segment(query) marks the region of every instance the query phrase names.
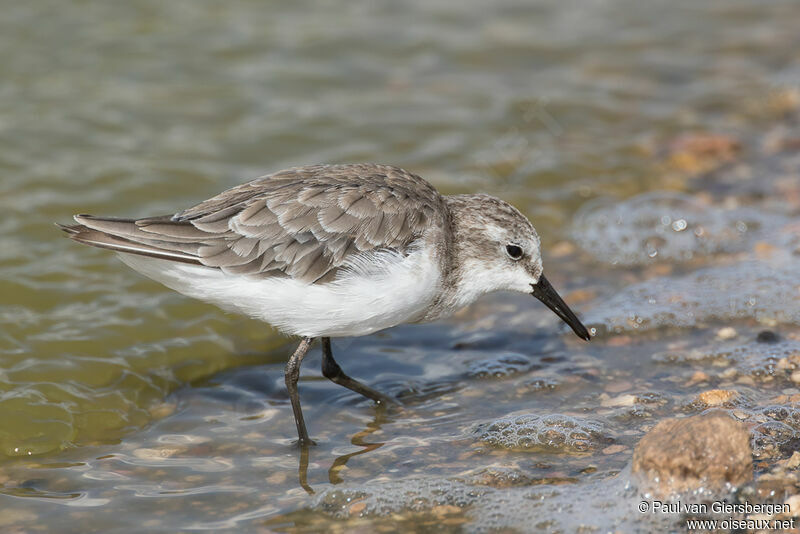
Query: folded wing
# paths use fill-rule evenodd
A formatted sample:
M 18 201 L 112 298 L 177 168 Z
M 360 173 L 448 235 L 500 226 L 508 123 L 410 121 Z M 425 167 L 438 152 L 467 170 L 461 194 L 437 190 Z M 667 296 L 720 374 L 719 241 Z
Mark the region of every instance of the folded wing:
M 310 283 L 322 283 L 332 280 L 340 268 L 355 254 L 374 250 L 391 249 L 402 253 L 431 226 L 441 228 L 447 223 L 442 197 L 432 186 L 419 177 L 396 167 L 367 164 L 354 165 L 324 165 L 293 168 L 260 178 L 233 188 L 175 215 L 140 219 L 123 219 L 76 215 L 75 220 L 80 224 L 62 227 L 72 239 L 87 244 L 117 251 L 206 266 L 234 274 L 265 276 L 286 276 Z

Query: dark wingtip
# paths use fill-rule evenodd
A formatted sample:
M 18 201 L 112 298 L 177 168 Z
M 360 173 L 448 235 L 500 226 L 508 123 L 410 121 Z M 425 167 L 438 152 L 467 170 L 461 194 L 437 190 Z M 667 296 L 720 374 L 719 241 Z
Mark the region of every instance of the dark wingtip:
M 81 227 L 77 225 L 67 225 L 59 223 L 53 223 L 55 226 L 67 234 L 65 237 L 69 237 L 78 233 L 79 233 Z

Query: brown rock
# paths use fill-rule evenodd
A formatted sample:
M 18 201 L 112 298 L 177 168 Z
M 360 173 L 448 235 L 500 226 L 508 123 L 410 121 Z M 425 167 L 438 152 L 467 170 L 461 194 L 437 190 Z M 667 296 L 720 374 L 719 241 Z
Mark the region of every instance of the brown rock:
M 691 173 L 705 171 L 715 167 L 722 163 L 733 160 L 741 150 L 741 144 L 738 140 L 728 136 L 716 134 L 688 134 L 679 137 L 671 143 L 670 150 L 669 164 L 679 170 Z
M 628 394 L 625 394 L 612 398 L 605 399 L 601 401 L 601 406 L 606 407 L 617 407 L 632 406 L 636 403 L 637 399 L 636 395 Z
M 633 454 L 633 471 L 643 479 L 646 490 L 660 497 L 693 490 L 702 487 L 715 491 L 723 491 L 727 483 L 737 487 L 753 479 L 752 453 L 748 431 L 744 424 L 733 419 L 723 411 L 716 411 L 680 419 L 668 419 L 660 422 L 641 439 Z
M 698 164 L 698 160 L 711 159 L 718 159 L 727 160 L 731 159 L 739 149 L 737 144 L 732 140 L 728 138 L 710 136 L 706 137 L 697 136 L 699 137 L 685 137 L 678 139 L 673 146 L 672 161 L 677 164 L 681 163 L 694 164 L 689 166 L 689 170 L 694 170 L 694 165 Z
M 608 338 L 606 342 L 608 346 L 617 347 L 629 345 L 632 341 L 632 337 L 625 335 L 619 335 Z
M 572 243 L 565 241 L 561 241 L 556 243 L 548 249 L 548 252 L 551 257 L 560 258 L 573 254 L 577 248 Z
M 453 505 L 440 505 L 434 507 L 431 511 L 433 515 L 440 519 L 444 518 L 449 515 L 458 514 L 462 513 L 462 509 L 457 506 Z
M 605 448 L 600 451 L 605 455 L 610 455 L 619 453 L 624 451 L 627 449 L 624 445 L 618 444 L 614 444 L 616 445 L 611 445 Z
M 728 403 L 737 397 L 738 393 L 732 390 L 714 389 L 712 390 L 708 390 L 701 393 L 697 396 L 696 401 L 698 404 L 702 404 L 708 406 L 719 406 Z
M 716 335 L 719 339 L 726 340 L 734 338 L 737 336 L 737 331 L 733 327 L 727 326 L 729 327 L 724 327 L 720 329 L 716 332 Z
M 605 391 L 612 393 L 620 393 L 625 391 L 629 391 L 633 386 L 631 382 L 627 381 L 614 381 L 606 384 Z
M 568 302 L 578 304 L 586 302 L 596 298 L 597 292 L 591 289 L 579 289 L 569 292 L 565 297 Z
M 789 505 L 790 512 L 787 514 L 779 514 L 783 517 L 797 517 L 800 513 L 800 494 L 796 494 L 787 498 L 784 502 L 785 504 Z
M 791 457 L 786 461 L 785 466 L 788 469 L 797 469 L 800 465 L 800 451 L 794 451 Z M 800 508 L 797 509 L 800 511 Z
M 351 516 L 355 516 L 360 514 L 364 511 L 366 507 L 366 503 L 362 501 L 354 503 L 350 505 L 348 511 Z
M 764 242 L 757 242 L 754 246 L 753 250 L 757 258 L 764 260 L 768 259 L 775 255 L 780 249 L 774 245 Z
M 696 371 L 689 380 L 686 385 L 691 386 L 701 383 L 710 381 L 709 375 L 702 371 Z
M 794 87 L 786 87 L 774 90 L 770 93 L 767 99 L 767 105 L 770 111 L 778 115 L 785 115 L 797 110 L 800 105 L 800 91 Z

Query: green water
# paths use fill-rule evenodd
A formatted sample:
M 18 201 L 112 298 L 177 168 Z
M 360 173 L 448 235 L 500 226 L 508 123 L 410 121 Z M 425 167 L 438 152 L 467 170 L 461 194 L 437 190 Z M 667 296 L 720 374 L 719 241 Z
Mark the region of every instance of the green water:
M 795 259 L 798 212 L 797 103 L 800 80 L 800 8 L 795 1 L 641 2 L 619 0 L 576 2 L 253 2 L 169 1 L 89 2 L 60 0 L 6 4 L 0 17 L 0 406 L 0 527 L 6 532 L 223 529 L 324 531 L 361 529 L 482 530 L 476 503 L 415 514 L 410 504 L 391 516 L 370 505 L 341 516 L 334 491 L 423 475 L 448 480 L 499 466 L 525 475 L 531 486 L 559 481 L 577 486 L 612 477 L 625 466 L 642 432 L 658 418 L 685 412 L 688 401 L 707 386 L 683 387 L 699 364 L 668 366 L 651 356 L 662 351 L 713 345 L 718 328 L 733 325 L 742 344 L 767 327 L 791 341 L 798 335 L 791 271 L 763 293 L 764 312 L 699 311 L 689 323 L 643 315 L 641 333 L 603 306 L 621 292 L 615 305 L 639 313 L 637 294 L 624 288 L 661 276 L 683 276 L 757 255 L 760 241 Z M 293 165 L 364 161 L 398 164 L 427 178 L 444 193 L 485 191 L 511 201 L 530 217 L 542 236 L 547 276 L 602 335 L 589 346 L 571 337 L 539 303 L 523 296 L 496 295 L 442 324 L 402 327 L 333 346 L 345 371 L 406 400 L 402 410 L 385 412 L 320 378 L 318 349 L 308 358 L 300 388 L 310 433 L 317 441 L 300 485 L 293 422 L 282 380 L 283 365 L 294 344 L 264 325 L 182 297 L 129 270 L 110 253 L 62 239 L 53 222 L 67 223 L 72 213 L 141 216 L 175 212 L 245 180 Z M 576 237 L 576 212 L 598 196 L 617 202 L 657 190 L 677 191 L 719 210 L 745 206 L 769 217 L 770 235 L 736 234 L 734 246 L 696 252 L 689 262 L 663 256 L 616 266 Z M 597 418 L 604 429 L 588 451 L 490 450 L 475 437 L 474 426 L 522 411 Z M 674 140 L 700 131 L 739 141 L 732 160 L 715 153 L 698 163 Z M 758 382 L 740 383 L 754 411 L 795 390 L 789 381 Z M 629 393 L 660 400 L 637 415 L 602 412 L 599 399 Z M 511 352 L 528 360 L 518 368 L 502 358 Z

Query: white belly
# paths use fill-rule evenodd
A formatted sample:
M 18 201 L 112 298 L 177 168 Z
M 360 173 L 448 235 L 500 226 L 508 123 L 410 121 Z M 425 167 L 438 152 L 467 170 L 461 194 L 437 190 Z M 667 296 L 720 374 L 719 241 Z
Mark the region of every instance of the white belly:
M 214 304 L 226 310 L 241 313 L 266 322 L 288 334 L 312 337 L 334 337 L 363 335 L 400 324 L 420 319 L 440 291 L 441 275 L 437 261 L 422 248 L 406 256 L 386 251 L 361 255 L 330 284 L 307 284 L 283 277 L 262 278 L 231 275 L 215 269 L 130 254 L 120 254 L 120 258 L 133 269 L 185 295 Z

